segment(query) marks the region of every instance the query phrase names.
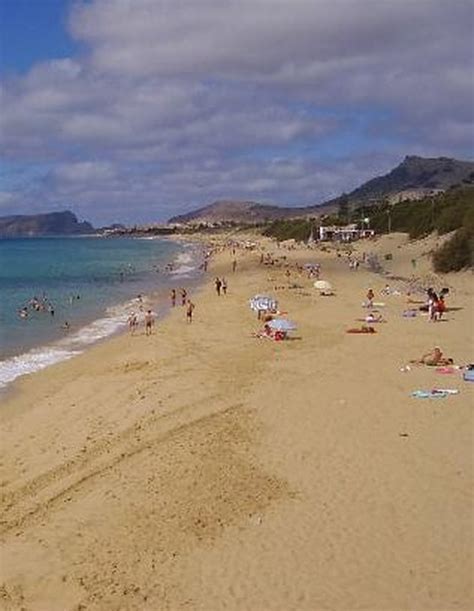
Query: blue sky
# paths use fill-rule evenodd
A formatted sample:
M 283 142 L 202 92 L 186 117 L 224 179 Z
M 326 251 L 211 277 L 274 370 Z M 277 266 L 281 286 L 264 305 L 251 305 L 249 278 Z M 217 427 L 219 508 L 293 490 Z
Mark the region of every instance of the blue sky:
M 67 23 L 69 3 L 62 0 L 3 0 L 0 2 L 1 32 L 0 42 L 1 56 L 0 70 L 3 76 L 16 73 L 25 73 L 31 66 L 39 61 L 70 56 L 77 52 L 77 46 L 67 31 Z
M 0 215 L 69 209 L 95 223 L 160 221 L 218 199 L 241 199 L 289 205 L 313 204 L 347 191 L 376 175 L 389 171 L 408 154 L 473 158 L 472 3 L 464 0 L 448 3 L 437 0 L 382 2 L 375 0 L 198 0 L 2 0 L 0 77 L 2 82 Z

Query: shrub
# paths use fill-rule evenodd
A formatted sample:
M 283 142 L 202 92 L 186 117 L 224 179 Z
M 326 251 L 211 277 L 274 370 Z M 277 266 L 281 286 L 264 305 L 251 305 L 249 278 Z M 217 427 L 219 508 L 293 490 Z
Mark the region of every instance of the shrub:
M 305 241 L 309 239 L 313 223 L 305 219 L 291 219 L 289 220 L 277 220 L 273 222 L 263 230 L 262 235 L 269 237 L 273 237 L 280 241 L 291 239 L 295 239 L 297 241 Z
M 474 266 L 474 231 L 466 227 L 462 227 L 456 231 L 452 237 L 441 247 L 433 254 L 433 262 L 435 271 L 444 273 L 452 271 L 458 271 L 462 269 Z

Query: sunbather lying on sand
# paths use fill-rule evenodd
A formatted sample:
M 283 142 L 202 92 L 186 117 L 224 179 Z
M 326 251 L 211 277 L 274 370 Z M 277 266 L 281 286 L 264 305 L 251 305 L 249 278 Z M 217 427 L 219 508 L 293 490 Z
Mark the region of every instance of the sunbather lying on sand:
M 377 333 L 376 329 L 370 326 L 364 325 L 363 325 L 359 328 L 352 328 L 347 330 L 346 333 L 357 334 L 372 334 Z
M 274 335 L 272 330 L 270 326 L 267 324 L 265 324 L 262 330 L 261 330 L 256 333 L 252 333 L 253 337 L 262 338 L 268 338 L 273 339 Z
M 422 364 L 430 366 L 449 365 L 453 364 L 453 359 L 444 357 L 442 352 L 439 347 L 435 347 L 432 351 L 425 353 L 427 354 L 422 355 L 420 359 L 411 360 L 410 363 L 418 364 Z
M 381 313 L 377 313 L 371 312 L 371 313 L 367 315 L 364 319 L 357 319 L 364 322 L 371 323 L 376 323 L 387 322 L 383 317 Z

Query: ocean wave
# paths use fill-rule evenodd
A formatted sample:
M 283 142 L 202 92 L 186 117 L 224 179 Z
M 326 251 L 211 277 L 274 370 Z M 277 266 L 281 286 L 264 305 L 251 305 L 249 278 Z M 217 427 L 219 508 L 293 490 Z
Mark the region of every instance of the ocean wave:
M 178 255 L 175 259 L 176 264 L 187 264 L 193 262 L 194 258 L 192 254 L 185 252 L 183 252 Z
M 170 274 L 174 276 L 189 276 L 192 272 L 196 270 L 196 266 L 182 265 L 177 268 L 171 271 Z
M 23 354 L 0 361 L 0 389 L 5 387 L 19 377 L 36 372 L 49 366 L 69 359 L 82 353 L 86 347 L 112 335 L 126 326 L 127 312 L 131 306 L 131 302 L 116 307 L 115 315 L 98 319 L 52 344 L 33 349 Z
M 0 388 L 5 387 L 11 382 L 21 376 L 38 371 L 61 361 L 67 360 L 80 353 L 80 351 L 69 350 L 65 348 L 51 346 L 48 347 L 33 349 L 26 353 L 0 362 Z

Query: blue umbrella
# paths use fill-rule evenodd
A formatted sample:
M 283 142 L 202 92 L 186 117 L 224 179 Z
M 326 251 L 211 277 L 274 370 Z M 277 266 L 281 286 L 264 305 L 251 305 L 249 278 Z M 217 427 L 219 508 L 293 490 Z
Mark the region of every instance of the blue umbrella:
M 298 325 L 292 321 L 285 319 L 279 318 L 275 318 L 277 319 L 273 319 L 267 323 L 270 328 L 276 331 L 288 332 L 296 329 Z

